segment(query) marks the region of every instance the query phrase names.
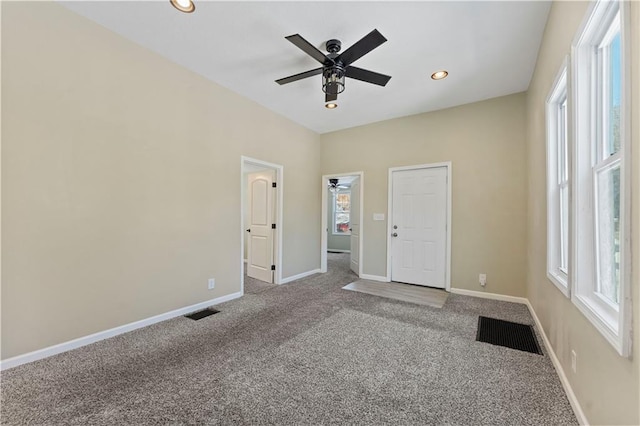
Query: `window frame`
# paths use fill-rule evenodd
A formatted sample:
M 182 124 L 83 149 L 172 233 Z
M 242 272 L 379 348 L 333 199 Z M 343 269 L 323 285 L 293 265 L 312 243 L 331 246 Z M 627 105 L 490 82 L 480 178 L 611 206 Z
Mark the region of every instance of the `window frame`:
M 570 136 L 570 99 L 568 74 L 569 70 L 569 56 L 563 60 L 546 101 L 546 127 L 547 135 L 546 139 L 547 169 L 547 277 L 565 297 L 570 297 L 570 264 L 571 218 L 570 209 L 571 199 L 569 134 Z M 563 189 L 567 191 L 567 201 L 565 206 L 567 221 L 563 224 Z M 566 241 L 564 241 L 564 227 L 566 227 Z
M 574 137 L 573 141 L 572 200 L 571 215 L 573 219 L 572 230 L 572 262 L 571 273 L 573 281 L 571 299 L 574 304 L 615 349 L 621 356 L 630 357 L 631 339 L 631 307 L 630 286 L 631 282 L 630 217 L 631 191 L 630 158 L 628 154 L 630 139 L 630 95 L 629 84 L 630 68 L 629 23 L 628 4 L 623 1 L 608 1 L 598 0 L 591 5 L 572 45 L 571 54 L 571 71 Z M 620 169 L 620 260 L 619 299 L 617 307 L 599 293 L 598 222 L 597 178 L 600 172 L 619 165 Z M 604 77 L 599 51 L 617 24 L 620 30 L 621 55 L 620 150 L 604 159 L 604 143 L 603 136 L 608 124 L 602 112 L 605 97 L 598 84 Z M 618 16 L 620 22 L 612 26 Z
M 333 204 L 332 213 L 332 235 L 337 236 L 351 236 L 351 231 L 349 230 L 345 232 L 336 232 L 337 226 L 337 213 L 338 215 L 337 209 L 338 195 L 344 194 L 349 195 L 349 225 L 351 221 L 351 192 L 350 188 L 347 190 L 342 190 L 338 192 L 332 193 L 333 197 L 332 206 Z

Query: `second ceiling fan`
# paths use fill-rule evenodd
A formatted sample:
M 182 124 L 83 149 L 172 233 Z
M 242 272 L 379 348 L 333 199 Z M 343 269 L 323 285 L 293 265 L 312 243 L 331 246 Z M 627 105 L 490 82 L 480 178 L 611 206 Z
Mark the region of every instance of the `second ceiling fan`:
M 275 81 L 281 85 L 286 84 L 322 73 L 322 89 L 325 94 L 325 102 L 331 102 L 337 100 L 337 95 L 345 90 L 345 77 L 351 78 L 381 86 L 385 86 L 391 77 L 386 75 L 356 67 L 351 64 L 388 40 L 375 29 L 339 55 L 341 44 L 340 40 L 332 39 L 326 42 L 327 56 L 298 34 L 284 37 L 320 63 L 322 67 L 283 78 Z

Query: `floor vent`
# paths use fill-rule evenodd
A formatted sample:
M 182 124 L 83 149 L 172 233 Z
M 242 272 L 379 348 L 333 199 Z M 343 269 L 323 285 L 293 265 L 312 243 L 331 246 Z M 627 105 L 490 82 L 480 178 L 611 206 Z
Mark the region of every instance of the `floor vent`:
M 521 324 L 487 317 L 479 316 L 476 340 L 482 342 L 537 354 L 542 355 L 540 348 L 531 325 Z
M 199 320 L 206 317 L 213 315 L 221 311 L 219 311 L 212 308 L 208 308 L 200 311 L 198 311 L 184 316 L 187 318 L 189 318 L 193 320 Z

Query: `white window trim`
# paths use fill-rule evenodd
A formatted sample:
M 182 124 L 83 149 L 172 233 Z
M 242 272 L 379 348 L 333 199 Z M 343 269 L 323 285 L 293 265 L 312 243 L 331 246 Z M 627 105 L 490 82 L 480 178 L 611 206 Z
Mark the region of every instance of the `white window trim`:
M 584 20 L 572 44 L 571 69 L 574 138 L 572 157 L 573 162 L 571 215 L 573 219 L 572 230 L 572 264 L 571 268 L 572 282 L 571 300 L 575 305 L 616 350 L 622 356 L 629 358 L 631 346 L 631 265 L 630 234 L 631 172 L 629 151 L 631 110 L 629 82 L 631 53 L 628 2 L 599 0 L 591 4 Z M 595 112 L 591 109 L 594 99 L 594 74 L 598 68 L 593 65 L 594 54 L 590 47 L 593 42 L 604 35 L 619 7 L 620 17 L 622 64 L 621 135 L 620 162 L 620 300 L 618 309 L 607 309 L 605 301 L 595 291 L 597 283 L 595 265 L 595 206 L 593 158 L 598 154 L 591 139 L 597 133 Z M 590 149 L 577 149 L 580 143 L 590 143 Z M 586 76 L 578 69 L 588 69 Z
M 568 108 L 567 117 L 571 117 L 570 110 L 568 79 L 568 66 L 569 60 L 568 55 L 563 61 L 546 101 L 546 118 L 547 138 L 546 143 L 547 165 L 547 277 L 565 296 L 569 297 L 570 289 L 569 268 L 564 272 L 560 266 L 561 249 L 560 245 L 562 231 L 561 226 L 562 219 L 558 217 L 559 205 L 561 201 L 558 189 L 559 183 L 559 138 L 558 133 L 559 127 L 557 111 L 562 101 L 566 99 Z M 571 241 L 571 215 L 569 215 L 569 241 Z M 569 144 L 570 138 L 567 134 L 567 155 L 570 156 Z M 571 175 L 568 170 L 569 176 L 567 183 L 570 193 L 570 183 Z M 570 134 L 570 119 L 565 124 Z M 565 254 L 570 261 L 570 250 Z M 569 208 L 571 201 L 569 195 Z M 570 169 L 570 164 L 566 167 Z
M 336 216 L 337 194 L 349 194 L 351 197 L 351 192 L 349 188 L 349 190 L 345 190 L 334 193 L 332 193 L 332 235 L 335 236 L 350 236 L 352 232 L 348 231 L 342 233 L 336 232 L 336 226 L 337 226 L 336 220 Z M 349 211 L 349 215 L 351 215 L 351 208 Z

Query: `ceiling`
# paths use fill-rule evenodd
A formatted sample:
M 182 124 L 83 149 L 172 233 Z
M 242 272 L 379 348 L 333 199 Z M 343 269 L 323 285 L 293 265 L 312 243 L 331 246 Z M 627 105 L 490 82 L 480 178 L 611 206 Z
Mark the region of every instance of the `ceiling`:
M 393 118 L 436 110 L 527 90 L 532 74 L 550 6 L 550 2 L 532 1 L 407 2 L 391 1 L 322 2 L 306 1 L 273 2 L 269 1 L 248 2 L 244 1 L 225 2 L 196 0 L 196 11 L 191 14 L 180 13 L 167 0 L 157 1 L 85 1 L 61 2 L 68 8 L 157 53 L 318 133 L 324 133 Z M 393 76 L 385 88 L 347 78 L 345 91 L 339 96 L 337 109 L 325 109 L 320 75 L 281 86 L 273 80 L 319 67 L 318 63 L 283 37 L 298 33 L 324 52 L 327 39 L 336 38 L 342 41 L 343 51 L 375 28 L 389 40 L 353 64 L 358 67 Z M 439 81 L 430 80 L 430 74 L 441 69 L 449 70 L 449 78 Z
M 358 176 L 354 175 L 355 176 L 343 176 L 337 177 L 338 181 L 339 184 L 348 187 L 350 187 L 352 183 Z

